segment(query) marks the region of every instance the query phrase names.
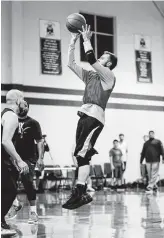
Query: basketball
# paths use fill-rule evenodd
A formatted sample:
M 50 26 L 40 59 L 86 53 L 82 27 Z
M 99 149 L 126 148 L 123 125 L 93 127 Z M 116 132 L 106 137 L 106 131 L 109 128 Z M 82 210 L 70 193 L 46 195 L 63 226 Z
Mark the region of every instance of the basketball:
M 83 30 L 82 29 L 83 24 L 84 26 L 86 25 L 86 21 L 83 15 L 82 15 L 78 13 L 74 13 L 72 14 L 67 17 L 66 26 L 69 31 L 73 33 L 79 33 L 78 29 L 79 30 Z

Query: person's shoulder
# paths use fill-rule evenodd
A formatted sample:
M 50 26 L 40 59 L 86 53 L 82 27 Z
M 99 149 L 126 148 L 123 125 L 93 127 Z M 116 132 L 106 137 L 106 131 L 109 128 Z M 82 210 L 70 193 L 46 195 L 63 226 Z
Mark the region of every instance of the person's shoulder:
M 18 126 L 18 117 L 14 111 L 10 110 L 10 111 L 5 112 L 1 118 L 1 125 L 4 125 L 4 123 L 11 124 L 9 125 L 13 124 L 17 124 Z
M 105 67 L 107 73 L 109 73 L 111 79 L 113 79 L 114 84 L 116 80 L 116 77 L 113 71 L 111 70 L 107 67 Z
M 111 70 L 107 67 L 105 68 L 108 68 L 108 69 L 110 73 L 113 77 L 115 80 L 116 78 L 114 72 Z
M 3 120 L 8 119 L 13 119 L 14 121 L 14 119 L 17 120 L 18 120 L 18 117 L 14 111 L 10 110 L 8 111 L 7 111 L 3 114 L 2 118 Z
M 24 123 L 29 125 L 30 127 L 34 127 L 40 125 L 38 121 L 35 119 L 29 116 L 24 120 Z
M 34 118 L 33 123 L 33 125 L 38 128 L 39 126 L 40 128 L 40 123 L 36 120 Z
M 34 124 L 39 124 L 39 122 L 35 119 L 29 116 L 28 115 L 28 120 L 32 122 Z
M 156 143 L 160 143 L 161 145 L 161 140 L 158 139 L 154 139 Z
M 103 65 L 102 72 L 104 71 L 105 74 L 107 78 L 110 78 L 110 82 L 112 80 L 113 81 L 113 85 L 115 85 L 116 79 L 116 78 L 112 70 L 111 71 L 108 67 L 104 67 Z M 100 76 L 100 75 L 97 71 L 96 73 Z
M 145 146 L 149 145 L 151 141 L 149 140 L 148 140 L 144 143 L 144 147 Z

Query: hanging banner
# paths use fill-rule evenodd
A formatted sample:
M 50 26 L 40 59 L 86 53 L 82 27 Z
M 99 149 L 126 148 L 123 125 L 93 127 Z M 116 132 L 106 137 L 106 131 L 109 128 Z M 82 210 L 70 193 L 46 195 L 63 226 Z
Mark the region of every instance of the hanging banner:
M 152 83 L 152 68 L 151 51 L 151 40 L 149 36 L 137 35 L 135 35 L 135 59 L 136 63 L 137 79 L 138 82 L 151 83 Z
M 60 24 L 57 22 L 46 20 L 40 20 L 40 50 L 41 68 L 41 72 L 42 74 L 53 75 L 59 75 L 62 73 L 61 58 L 61 47 L 60 28 Z

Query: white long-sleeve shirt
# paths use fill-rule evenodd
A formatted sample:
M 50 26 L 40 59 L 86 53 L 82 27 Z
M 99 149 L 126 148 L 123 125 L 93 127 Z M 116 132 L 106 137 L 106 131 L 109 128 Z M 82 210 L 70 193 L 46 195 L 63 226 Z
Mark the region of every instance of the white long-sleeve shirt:
M 101 97 L 100 93 L 105 95 L 106 93 L 107 100 L 114 86 L 115 82 L 115 78 L 113 73 L 109 68 L 105 67 L 102 65 L 97 61 L 92 65 L 93 69 L 97 72 L 92 71 L 88 71 L 84 69 L 80 66 L 76 64 L 75 59 L 74 52 L 75 48 L 75 44 L 71 42 L 69 46 L 68 53 L 68 66 L 85 84 L 88 91 L 90 90 L 91 91 L 92 89 L 92 92 L 87 93 L 90 98 L 94 97 L 94 93 L 93 89 L 95 83 L 96 85 L 96 80 L 99 80 L 101 83 L 102 89 L 98 91 L 98 96 Z M 105 110 L 103 110 L 103 108 L 98 105 L 94 103 L 93 104 L 91 99 L 91 103 L 84 103 L 80 109 L 79 111 L 83 112 L 89 116 L 93 117 L 100 121 L 103 125 L 105 122 Z M 89 49 L 93 49 L 92 48 L 89 40 L 88 42 L 84 42 L 84 47 L 86 53 Z M 95 92 L 98 88 L 98 83 L 95 88 Z M 91 80 L 93 80 L 93 83 L 91 83 Z
M 122 153 L 122 158 L 124 162 L 127 162 L 128 156 L 128 146 L 126 142 L 124 140 L 123 142 L 119 141 L 119 148 L 121 149 Z

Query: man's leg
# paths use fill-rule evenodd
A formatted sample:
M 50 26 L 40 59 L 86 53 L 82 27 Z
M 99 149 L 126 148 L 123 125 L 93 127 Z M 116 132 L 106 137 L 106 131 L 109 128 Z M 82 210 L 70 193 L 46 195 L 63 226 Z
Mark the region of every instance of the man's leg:
M 75 189 L 75 193 L 72 194 L 70 198 L 63 206 L 63 208 L 72 209 L 74 209 L 88 203 L 92 201 L 92 198 L 86 192 L 86 182 L 89 176 L 90 170 L 90 161 L 92 156 L 98 152 L 93 148 L 96 141 L 99 135 L 103 128 L 103 126 L 97 119 L 84 115 L 85 116 L 81 117 L 78 123 L 76 134 L 76 146 L 74 156 L 76 156 L 77 161 L 79 169 L 78 174 L 78 179 L 77 184 Z
M 75 187 L 78 176 L 78 169 L 77 167 L 74 173 L 74 176 L 72 182 L 72 188 Z
M 123 188 L 122 186 L 124 183 L 123 178 L 123 174 L 125 170 L 123 171 L 122 165 L 120 165 L 119 168 L 119 173 L 120 183 L 120 187 Z
M 118 188 L 120 188 L 122 183 L 121 178 L 121 177 L 120 174 L 121 176 L 120 171 L 120 167 L 118 167 Z
M 95 144 L 97 139 L 103 128 L 102 125 L 100 125 L 94 122 L 94 121 L 92 122 L 93 118 L 91 118 L 91 122 L 94 125 L 90 124 L 92 125 L 88 128 L 87 127 L 89 126 L 87 125 L 86 124 L 86 130 L 84 129 L 84 136 L 86 132 L 87 133 L 87 128 L 88 130 L 89 134 L 88 132 L 87 137 L 83 142 L 83 133 L 78 140 L 77 144 L 81 145 L 79 146 L 77 146 L 78 150 L 75 150 L 77 160 L 79 168 L 78 179 L 77 184 L 84 184 L 86 183 L 90 173 L 90 163 L 91 157 L 95 154 L 97 154 L 97 151 L 93 148 Z M 85 123 L 87 124 L 87 122 L 87 121 L 84 123 L 84 127 L 85 127 Z M 88 119 L 90 119 L 89 116 Z M 79 148 L 80 146 L 81 148 L 81 149 Z M 82 142 L 81 140 L 82 138 Z
M 116 183 L 116 187 L 117 189 L 120 185 L 120 175 L 119 166 L 116 166 L 115 169 L 115 173 Z
M 36 188 L 37 192 L 39 190 L 40 180 L 40 176 L 43 174 L 39 171 L 35 171 L 36 181 L 35 179 Z
M 22 175 L 22 182 L 24 186 L 25 190 L 30 206 L 30 217 L 28 222 L 31 223 L 33 223 L 38 222 L 38 218 L 36 206 L 36 191 L 34 187 L 33 181 L 35 165 L 30 163 L 31 162 L 26 161 L 27 164 L 28 162 L 29 169 L 29 173 L 24 175 Z
M 146 190 L 147 193 L 152 193 L 153 191 L 151 187 L 150 185 L 149 187 L 150 181 L 151 183 L 152 171 L 152 163 L 146 163 L 146 167 L 148 175 L 148 184 Z
M 148 185 L 151 179 L 151 163 L 146 163 L 146 167 L 148 176 Z
M 95 190 L 96 189 L 92 188 L 92 180 L 90 176 L 89 176 L 87 180 L 87 191 L 94 192 Z
M 151 176 L 151 178 L 149 182 L 148 188 L 152 190 L 155 188 L 153 187 L 157 187 L 157 180 L 159 172 L 159 163 L 158 162 L 156 163 L 152 163 Z
M 116 183 L 115 169 L 115 167 L 112 171 L 112 174 L 111 185 L 113 189 Z
M 22 208 L 23 207 L 17 198 L 16 196 L 15 200 L 14 200 L 12 205 L 6 217 L 7 219 L 11 219 L 15 218 L 18 213 Z
M 76 156 L 79 168 L 77 186 L 82 184 L 83 185 L 85 186 L 83 192 L 84 193 L 87 195 L 86 191 L 87 187 L 87 185 L 86 184 L 89 177 L 90 171 L 90 161 L 92 156 L 96 154 L 98 154 L 98 152 L 93 148 L 95 144 L 97 139 L 101 132 L 103 128 L 103 125 L 96 119 L 89 117 L 87 117 L 83 124 L 83 132 L 77 140 L 77 146 L 75 150 L 75 154 Z M 77 205 L 73 208 L 76 208 L 82 205 L 86 204 L 92 201 L 92 200 L 89 194 L 88 195 L 87 197 L 84 197 L 86 200 L 86 203 L 82 201 L 77 202 Z M 87 135 L 87 136 L 83 143 L 83 140 L 85 135 Z M 87 198 L 89 198 L 88 199 L 88 201 L 87 203 Z
M 78 179 L 77 184 L 80 184 L 85 185 L 86 182 L 89 176 L 90 169 L 90 165 L 88 164 L 89 165 L 84 165 L 80 167 L 79 168 Z
M 124 169 L 122 169 L 122 176 L 121 183 L 123 184 L 127 183 L 126 182 L 124 178 L 124 174 L 126 170 L 127 161 L 126 163 L 126 161 L 122 162 L 124 163 Z
M 10 228 L 8 224 L 6 224 L 5 217 L 11 207 L 14 200 L 16 196 L 17 192 L 17 182 L 13 176 L 11 171 L 2 161 L 1 168 L 1 229 L 2 235 L 9 235 L 16 234 L 16 232 L 12 230 L 10 230 Z

